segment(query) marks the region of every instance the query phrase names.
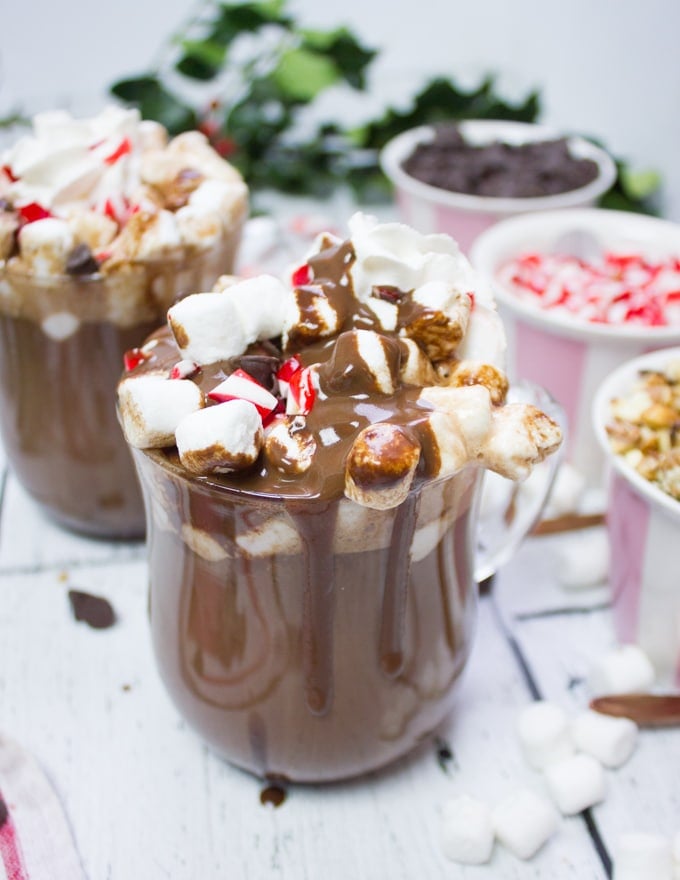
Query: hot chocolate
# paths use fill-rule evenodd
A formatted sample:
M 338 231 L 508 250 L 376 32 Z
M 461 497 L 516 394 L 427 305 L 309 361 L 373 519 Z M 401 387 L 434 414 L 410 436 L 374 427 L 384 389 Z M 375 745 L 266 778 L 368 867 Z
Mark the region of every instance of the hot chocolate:
M 257 773 L 310 781 L 346 777 L 379 766 L 408 750 L 451 709 L 452 687 L 468 655 L 475 604 L 472 559 L 478 480 L 485 466 L 517 479 L 560 444 L 560 428 L 539 410 L 525 404 L 503 404 L 507 385 L 502 369 L 503 335 L 490 294 L 480 284 L 454 242 L 446 236 L 421 236 L 408 228 L 355 215 L 347 242 L 324 236 L 288 285 L 268 276 L 244 281 L 224 277 L 214 293 L 191 296 L 169 309 L 169 326 L 154 333 L 143 347 L 144 355 L 119 384 L 119 409 L 126 436 L 133 448 L 147 506 L 151 583 L 151 621 L 155 650 L 162 676 L 182 713 L 227 758 Z
M 91 120 L 76 120 L 61 112 L 38 115 L 32 132 L 4 154 L 0 174 L 0 394 L 3 440 L 13 469 L 28 492 L 60 523 L 90 534 L 109 537 L 137 537 L 144 533 L 143 507 L 132 462 L 115 417 L 115 387 L 124 353 L 142 342 L 176 299 L 193 290 L 209 288 L 220 274 L 231 269 L 247 207 L 247 191 L 237 172 L 217 155 L 199 133 L 189 133 L 169 141 L 160 125 L 140 121 L 136 112 L 110 108 Z

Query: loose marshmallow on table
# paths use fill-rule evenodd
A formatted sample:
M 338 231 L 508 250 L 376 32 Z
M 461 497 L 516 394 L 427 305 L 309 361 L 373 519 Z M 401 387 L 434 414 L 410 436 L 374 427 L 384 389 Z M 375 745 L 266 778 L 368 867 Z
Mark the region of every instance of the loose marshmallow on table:
M 482 802 L 471 796 L 464 794 L 451 799 L 444 805 L 441 830 L 442 848 L 446 857 L 461 864 L 484 864 L 490 860 L 494 842 L 494 835 L 489 808 Z
M 599 761 L 587 754 L 576 754 L 549 765 L 544 770 L 544 776 L 549 791 L 557 806 L 564 815 L 574 815 L 602 801 L 606 790 L 604 771 Z
M 650 660 L 641 648 L 633 644 L 626 644 L 617 647 L 598 659 L 593 665 L 589 674 L 588 681 L 591 692 L 596 696 L 603 695 L 643 692 L 649 691 L 654 683 L 655 672 Z
M 188 415 L 178 425 L 175 432 L 176 445 L 182 465 L 193 473 L 203 474 L 232 472 L 252 465 L 258 457 L 263 441 L 262 420 L 255 405 L 245 400 L 236 399 L 211 406 Z
M 660 834 L 647 832 L 631 832 L 620 837 L 615 848 L 613 863 L 615 880 L 674 880 L 672 847 L 670 841 Z
M 120 414 L 124 432 L 127 440 L 132 446 L 139 448 L 149 448 L 175 445 L 175 429 L 185 417 L 204 406 L 203 392 L 192 381 L 180 379 L 176 380 L 157 375 L 148 375 L 124 379 L 118 386 L 118 397 Z
M 561 586 L 569 590 L 579 590 L 595 586 L 604 582 L 607 578 L 609 567 L 609 545 L 606 533 L 600 529 L 595 529 L 590 534 L 586 533 L 580 534 L 577 545 L 562 548 L 558 555 L 559 563 L 556 568 L 557 578 Z
M 520 859 L 530 859 L 558 829 L 559 817 L 552 804 L 544 797 L 529 789 L 521 789 L 506 797 L 492 810 L 492 824 L 498 840 Z
M 631 720 L 627 718 L 608 716 L 598 712 L 587 710 L 578 714 L 571 722 L 571 734 L 576 749 L 591 755 L 608 768 L 618 768 L 627 761 L 635 748 L 638 731 L 637 725 Z
M 561 707 L 546 701 L 536 701 L 522 710 L 517 719 L 516 726 L 521 749 L 527 762 L 535 769 L 542 770 L 550 764 L 570 756 L 575 751 L 571 737 L 567 715 Z

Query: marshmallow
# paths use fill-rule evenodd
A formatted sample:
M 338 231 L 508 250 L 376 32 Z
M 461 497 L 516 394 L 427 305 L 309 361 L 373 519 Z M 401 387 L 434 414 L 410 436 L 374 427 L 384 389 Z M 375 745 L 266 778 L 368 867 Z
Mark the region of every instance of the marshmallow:
M 0 260 L 6 260 L 11 254 L 14 248 L 15 240 L 15 235 L 19 227 L 19 222 L 17 216 L 13 213 L 0 211 Z
M 388 332 L 394 332 L 397 327 L 399 310 L 397 305 L 379 297 L 372 296 L 366 302 L 367 307 L 373 312 L 378 322 L 381 329 Z
M 276 337 L 282 334 L 284 327 L 284 317 L 291 295 L 280 280 L 271 275 L 264 274 L 253 278 L 238 281 L 224 286 L 225 295 L 231 300 L 238 314 L 248 342 Z
M 399 379 L 403 385 L 410 385 L 421 387 L 435 384 L 436 378 L 436 373 L 430 361 L 415 341 L 406 337 L 400 340 L 401 354 L 401 360 L 399 370 Z
M 361 505 L 375 509 L 388 509 L 398 506 L 407 497 L 420 457 L 420 444 L 405 428 L 389 423 L 376 423 L 365 428 L 357 435 L 346 461 L 345 484 L 345 496 Z
M 140 120 L 138 128 L 138 141 L 140 149 L 144 151 L 151 149 L 162 149 L 167 145 L 168 137 L 167 131 L 163 125 L 153 120 Z
M 118 387 L 118 396 L 119 408 L 123 429 L 128 443 L 136 448 L 158 448 L 174 445 L 176 428 L 185 417 L 203 407 L 204 402 L 201 390 L 191 380 L 173 380 L 157 375 L 145 375 L 122 380 Z
M 202 182 L 191 194 L 188 199 L 188 206 L 196 211 L 212 214 L 219 216 L 226 231 L 235 223 L 246 210 L 247 200 L 247 188 L 241 179 L 223 180 L 213 178 Z M 226 165 L 221 159 L 221 164 Z
M 456 387 L 472 385 L 482 385 L 490 391 L 492 404 L 499 405 L 504 402 L 509 387 L 507 378 L 501 370 L 491 364 L 469 360 L 442 361 L 437 367 L 437 373 L 445 385 Z
M 234 184 L 243 184 L 241 176 L 237 170 L 222 159 L 219 155 L 210 145 L 206 136 L 197 131 L 188 131 L 180 134 L 173 138 L 168 145 L 167 150 L 168 154 L 177 158 L 181 161 L 182 167 L 190 167 L 199 170 L 205 177 Z
M 65 270 L 67 259 L 75 244 L 75 238 L 68 223 L 64 220 L 53 218 L 46 218 L 24 225 L 19 234 L 19 242 L 21 261 L 26 267 L 28 272 L 36 276 L 46 276 L 63 274 Z
M 63 312 L 50 313 L 42 322 L 41 327 L 44 333 L 49 337 L 57 341 L 62 341 L 73 335 L 80 328 L 80 321 L 78 317 L 69 312 Z
M 671 844 L 665 837 L 657 833 L 643 832 L 631 832 L 620 837 L 615 848 L 613 862 L 615 880 L 673 880 L 673 858 Z
M 591 755 L 608 768 L 616 768 L 622 765 L 629 759 L 636 745 L 638 726 L 628 718 L 608 716 L 598 712 L 587 710 L 578 714 L 571 722 L 571 737 L 577 749 Z
M 268 460 L 280 471 L 284 473 L 298 474 L 306 472 L 312 464 L 314 455 L 316 451 L 316 442 L 312 434 L 306 429 L 304 416 L 299 415 L 295 416 L 287 415 L 276 417 L 265 432 L 264 453 Z
M 250 557 L 267 557 L 281 555 L 295 555 L 302 552 L 302 541 L 298 532 L 284 516 L 274 516 L 264 522 L 253 526 L 246 532 L 239 534 L 236 538 L 236 542 L 241 552 Z
M 224 233 L 223 225 L 220 216 L 215 212 L 202 210 L 191 205 L 186 205 L 179 208 L 175 213 L 175 219 L 181 240 L 185 245 L 201 249 L 207 249 L 217 245 Z
M 399 368 L 401 357 L 401 350 L 397 341 L 370 330 L 351 330 L 340 334 L 336 339 L 331 356 L 319 369 L 321 388 L 329 393 L 346 392 L 376 392 L 387 395 L 394 393 L 398 385 Z
M 320 287 L 309 286 L 296 288 L 288 296 L 283 321 L 283 335 L 284 349 L 290 351 L 309 344 L 315 340 L 327 338 L 336 334 L 340 328 L 342 322 L 340 316 Z
M 442 849 L 446 857 L 461 864 L 484 864 L 489 861 L 493 849 L 494 839 L 490 810 L 485 804 L 473 797 L 463 794 L 447 802 L 443 808 L 441 835 Z
M 183 523 L 181 527 L 181 537 L 183 542 L 197 555 L 210 562 L 218 562 L 228 557 L 228 553 L 217 540 L 217 539 L 204 530 L 195 527 L 188 523 Z
M 229 473 L 247 468 L 255 462 L 259 455 L 263 440 L 262 422 L 256 407 L 248 401 L 236 399 L 212 406 L 187 415 L 178 425 L 175 432 L 176 444 L 182 465 L 193 473 L 203 474 L 218 473 Z
M 504 799 L 492 810 L 492 824 L 498 840 L 520 859 L 530 859 L 558 829 L 559 818 L 552 804 L 539 794 L 529 789 L 520 789 Z
M 93 253 L 105 248 L 110 245 L 118 232 L 118 225 L 112 218 L 99 212 L 86 210 L 74 210 L 66 212 L 66 219 L 73 233 L 75 240 L 86 244 Z
M 625 644 L 617 647 L 598 659 L 591 668 L 588 679 L 590 689 L 594 696 L 642 692 L 648 692 L 654 683 L 655 673 L 651 661 L 641 648 L 633 644 Z
M 584 754 L 577 754 L 548 765 L 544 770 L 544 776 L 549 792 L 563 815 L 574 815 L 602 801 L 605 795 L 605 776 L 601 763 L 590 755 Z
M 530 404 L 515 403 L 506 405 L 494 411 L 490 431 L 482 450 L 481 458 L 484 465 L 503 476 L 513 480 L 521 480 L 527 477 L 533 466 L 558 448 L 562 439 L 562 434 L 558 425 L 548 416 Z
M 195 361 L 204 365 L 231 358 L 243 353 L 247 347 L 248 341 L 240 317 L 232 300 L 223 293 L 201 293 L 191 295 L 181 300 L 168 310 L 168 321 L 183 358 Z
M 427 475 L 433 477 L 443 477 L 452 475 L 460 471 L 469 461 L 469 455 L 463 438 L 460 434 L 458 422 L 455 417 L 448 413 L 440 411 L 433 411 L 419 427 L 421 438 L 422 454 L 425 462 Z
M 424 402 L 450 416 L 457 428 L 457 432 L 463 440 L 469 457 L 474 458 L 479 454 L 492 426 L 491 398 L 488 389 L 482 385 L 473 385 L 465 387 L 453 388 L 440 386 L 424 387 L 419 395 L 419 402 Z
M 504 371 L 506 350 L 506 339 L 503 323 L 494 308 L 489 308 L 480 304 L 479 295 L 479 286 L 475 289 L 475 305 L 470 315 L 465 335 L 456 352 L 458 358 L 462 360 L 476 361 L 493 365 L 499 369 Z
M 423 306 L 402 329 L 403 334 L 415 340 L 433 361 L 449 358 L 453 355 L 464 336 L 470 311 L 470 297 L 466 294 L 462 294 L 451 285 L 441 282 L 431 282 L 413 291 L 413 301 Z
M 140 260 L 159 259 L 177 254 L 182 243 L 174 214 L 166 209 L 153 213 L 141 211 L 132 215 L 112 248 L 112 259 L 119 259 Z
M 576 590 L 591 587 L 602 583 L 607 579 L 609 568 L 609 545 L 606 533 L 601 529 L 588 534 L 582 534 L 576 547 L 562 548 L 558 555 L 559 563 L 556 567 L 557 579 L 563 588 Z
M 516 728 L 520 746 L 526 760 L 534 769 L 541 770 L 550 764 L 570 756 L 574 751 L 567 715 L 561 707 L 546 701 L 536 701 L 523 709 L 517 719 Z

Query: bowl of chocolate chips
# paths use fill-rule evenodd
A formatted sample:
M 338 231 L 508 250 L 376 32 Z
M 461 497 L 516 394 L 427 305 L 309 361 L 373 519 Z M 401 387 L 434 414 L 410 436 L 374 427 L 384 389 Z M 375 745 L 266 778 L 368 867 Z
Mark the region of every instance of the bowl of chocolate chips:
M 590 206 L 613 184 L 616 176 L 615 162 L 604 150 L 582 137 L 566 136 L 545 125 L 509 121 L 480 119 L 409 129 L 389 141 L 383 149 L 380 158 L 382 169 L 393 185 L 400 219 L 424 232 L 443 232 L 454 236 L 463 250 L 467 250 L 480 233 L 502 218 L 528 212 Z

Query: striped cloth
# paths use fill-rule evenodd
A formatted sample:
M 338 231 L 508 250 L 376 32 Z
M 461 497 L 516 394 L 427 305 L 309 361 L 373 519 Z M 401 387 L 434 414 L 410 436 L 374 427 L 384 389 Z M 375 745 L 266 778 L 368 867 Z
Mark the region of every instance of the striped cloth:
M 52 787 L 34 759 L 10 739 L 0 736 L 0 880 L 86 880 L 62 807 Z

